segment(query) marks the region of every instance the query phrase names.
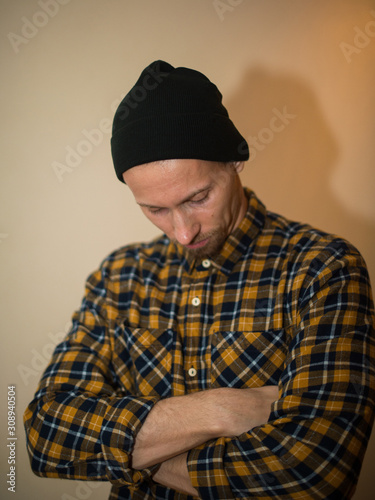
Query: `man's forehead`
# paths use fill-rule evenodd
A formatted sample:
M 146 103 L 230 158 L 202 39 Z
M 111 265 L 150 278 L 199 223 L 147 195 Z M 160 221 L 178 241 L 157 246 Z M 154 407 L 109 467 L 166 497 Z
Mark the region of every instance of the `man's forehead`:
M 135 167 L 127 171 L 124 175 L 124 179 L 133 193 L 137 203 L 143 206 L 164 206 L 167 204 L 177 205 L 189 200 L 201 192 L 210 188 L 214 183 L 217 176 L 217 166 L 212 162 L 203 162 L 199 160 L 168 160 L 163 162 L 155 162 Z

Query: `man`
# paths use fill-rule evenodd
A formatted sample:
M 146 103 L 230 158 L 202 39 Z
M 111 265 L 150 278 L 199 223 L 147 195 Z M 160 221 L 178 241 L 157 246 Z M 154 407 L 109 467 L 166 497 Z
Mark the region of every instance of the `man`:
M 37 475 L 75 479 L 108 480 L 113 484 L 110 499 L 303 499 L 347 499 L 353 495 L 374 417 L 374 313 L 367 269 L 357 250 L 343 240 L 269 212 L 251 190 L 242 188 L 239 175 L 248 157 L 248 146 L 229 118 L 217 89 L 202 73 L 158 61 L 147 67 L 117 110 L 113 123 L 112 154 L 117 177 L 129 187 L 143 212 L 164 234 L 150 243 L 130 245 L 113 252 L 89 278 L 81 308 L 73 317 L 72 331 L 58 347 L 24 416 L 32 468 Z

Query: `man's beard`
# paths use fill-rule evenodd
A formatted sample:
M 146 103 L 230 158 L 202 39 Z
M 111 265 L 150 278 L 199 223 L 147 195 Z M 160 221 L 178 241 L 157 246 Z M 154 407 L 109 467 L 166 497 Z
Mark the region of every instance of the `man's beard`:
M 199 248 L 193 249 L 186 247 L 191 256 L 202 259 L 207 258 L 213 258 L 220 253 L 221 249 L 222 249 L 226 239 L 226 236 L 219 230 L 214 230 L 209 234 L 199 238 L 198 240 L 193 242 L 193 244 L 206 239 L 209 238 L 207 244 Z

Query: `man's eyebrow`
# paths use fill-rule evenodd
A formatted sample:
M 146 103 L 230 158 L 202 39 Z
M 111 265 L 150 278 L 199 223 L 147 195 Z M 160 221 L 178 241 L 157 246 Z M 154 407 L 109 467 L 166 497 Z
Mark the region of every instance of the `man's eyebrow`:
M 209 184 L 204 187 L 197 190 L 191 193 L 185 198 L 178 203 L 178 205 L 181 205 L 189 201 L 196 196 L 201 193 L 210 189 L 211 189 L 211 184 Z M 154 205 L 146 204 L 148 203 L 137 202 L 138 205 L 142 207 L 156 209 L 165 208 L 163 207 Z

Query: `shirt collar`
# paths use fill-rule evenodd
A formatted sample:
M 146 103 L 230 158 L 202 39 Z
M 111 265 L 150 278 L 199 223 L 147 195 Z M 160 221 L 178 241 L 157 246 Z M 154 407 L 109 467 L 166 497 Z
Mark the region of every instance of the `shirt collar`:
M 245 193 L 248 200 L 248 208 L 246 213 L 239 225 L 228 237 L 224 244 L 220 254 L 210 260 L 213 266 L 228 276 L 235 265 L 240 259 L 248 256 L 252 250 L 252 244 L 263 227 L 265 222 L 266 208 L 256 196 L 254 192 L 247 188 L 244 188 Z M 176 249 L 180 262 L 187 273 L 191 273 L 196 268 L 202 265 L 202 259 L 197 259 L 190 254 L 187 249 L 177 243 L 173 243 L 174 251 L 171 252 L 170 256 L 173 260 L 172 254 L 176 259 Z

